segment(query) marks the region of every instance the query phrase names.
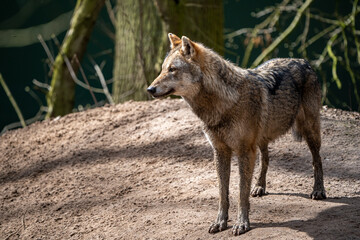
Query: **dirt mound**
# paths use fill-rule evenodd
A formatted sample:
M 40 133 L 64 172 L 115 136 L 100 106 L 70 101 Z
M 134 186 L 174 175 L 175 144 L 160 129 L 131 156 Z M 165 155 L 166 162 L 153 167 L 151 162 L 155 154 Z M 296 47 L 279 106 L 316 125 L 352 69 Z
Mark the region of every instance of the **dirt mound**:
M 200 123 L 182 100 L 158 100 L 149 102 L 130 102 L 114 106 L 107 106 L 69 115 L 58 119 L 36 123 L 26 128 L 8 132 L 0 137 L 0 239 L 226 239 L 232 237 L 230 229 L 214 235 L 206 233 L 210 224 L 216 217 L 218 196 L 216 175 L 212 158 L 212 150 L 202 134 Z M 325 187 L 329 198 L 324 201 L 315 201 L 308 198 L 313 182 L 311 155 L 305 143 L 294 142 L 289 134 L 270 144 L 270 162 L 267 187 L 268 195 L 261 198 L 252 198 L 250 218 L 253 229 L 239 238 L 244 239 L 360 239 L 360 114 L 331 109 L 322 109 L 322 130 L 323 144 L 321 152 L 323 160 Z M 230 228 L 236 216 L 238 185 L 237 162 L 233 158 L 230 191 Z

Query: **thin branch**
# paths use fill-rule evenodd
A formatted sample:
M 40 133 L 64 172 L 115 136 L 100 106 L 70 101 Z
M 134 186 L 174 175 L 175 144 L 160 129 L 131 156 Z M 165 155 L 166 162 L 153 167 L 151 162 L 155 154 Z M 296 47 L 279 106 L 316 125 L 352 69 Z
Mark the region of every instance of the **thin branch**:
M 307 36 L 309 31 L 310 21 L 310 12 L 309 7 L 306 11 L 306 20 L 304 29 L 301 40 L 301 45 L 304 46 L 306 42 Z M 307 52 L 306 54 L 306 50 L 304 53 L 304 57 L 306 58 Z
M 110 0 L 106 0 L 105 3 L 105 7 L 106 5 L 107 12 L 112 23 L 115 29 L 117 29 L 117 23 L 113 8 L 112 7 Z
M 58 48 L 59 52 L 60 51 L 61 45 L 55 34 L 52 34 L 51 37 L 55 44 Z
M 342 85 L 340 80 L 338 77 L 336 68 L 337 66 L 337 58 L 335 54 L 334 54 L 332 50 L 332 46 L 334 42 L 338 36 L 339 32 L 337 32 L 332 36 L 328 42 L 326 47 L 327 51 L 328 54 L 330 58 L 331 58 L 333 62 L 332 67 L 332 71 L 333 79 L 334 79 L 336 83 L 338 88 L 341 89 Z
M 84 80 L 88 86 L 89 87 L 89 91 L 92 97 L 95 104 L 97 105 L 97 103 L 98 103 L 96 98 L 88 81 L 85 74 L 83 69 L 76 54 L 75 53 L 74 58 L 76 62 L 76 63 L 79 67 L 80 72 Z
M 50 89 L 50 85 L 45 83 L 43 83 L 35 79 L 34 80 L 33 78 L 32 83 L 38 87 L 47 90 L 45 91 L 49 91 Z
M 104 93 L 106 96 L 108 100 L 111 105 L 114 105 L 114 101 L 113 100 L 106 84 L 105 79 L 101 71 L 99 66 L 96 63 L 94 66 L 96 72 L 98 76 L 100 81 L 103 88 Z
M 323 105 L 325 102 L 327 98 L 327 89 L 328 91 L 327 82 L 326 74 L 321 68 L 321 67 L 318 68 L 322 81 L 321 80 L 322 84 L 322 95 L 321 104 Z
M 354 36 L 354 38 L 357 54 L 357 61 L 359 65 L 360 63 L 360 44 L 357 38 L 356 31 L 355 22 L 356 16 L 358 12 L 357 8 L 358 6 L 358 0 L 355 0 L 353 4 L 352 12 L 351 17 L 352 20 L 351 23 L 352 32 Z
M 38 36 L 38 40 L 39 40 L 42 46 L 45 51 L 45 52 L 47 55 L 48 59 L 49 59 L 51 64 L 50 69 L 51 67 L 54 63 L 54 59 L 46 43 L 43 39 L 40 33 Z
M 316 20 L 318 20 L 322 22 L 334 25 L 338 25 L 340 23 L 336 20 L 330 19 L 319 16 L 320 15 L 311 14 L 310 17 Z
M 355 76 L 350 65 L 350 60 L 348 54 L 348 41 L 346 35 L 344 27 L 342 30 L 342 34 L 344 45 L 344 54 L 346 66 L 346 70 L 347 70 L 350 76 L 354 89 L 354 94 L 360 109 L 360 97 L 359 95 Z
M 97 57 L 105 55 L 109 55 L 113 53 L 113 49 L 109 48 L 109 49 L 104 50 L 97 53 L 93 54 L 92 55 L 93 58 L 97 58 Z
M 1 72 L 0 74 L 0 82 L 8 97 L 11 103 L 15 110 L 17 115 L 20 120 L 22 127 L 26 127 L 26 123 L 25 122 L 22 114 L 17 104 L 10 91 L 3 78 Z
M 231 39 L 235 37 L 240 36 L 242 35 L 252 33 L 250 32 L 254 29 L 250 28 L 243 28 L 238 30 L 237 30 L 233 32 L 229 33 L 225 35 L 224 34 L 224 39 Z M 271 33 L 276 31 L 276 29 L 274 28 L 269 28 L 265 29 L 259 29 L 257 33 L 260 34 Z
M 313 1 L 314 0 L 306 0 L 306 1 L 297 12 L 296 16 L 286 30 L 269 46 L 258 56 L 254 62 L 253 61 L 252 67 L 254 67 L 260 64 L 265 58 L 267 56 L 287 37 L 294 29 L 297 25 L 304 12 L 310 5 Z
M 268 14 L 273 12 L 273 11 L 277 9 L 274 7 L 268 7 L 263 10 L 256 13 L 251 13 L 251 16 L 254 17 L 259 18 L 264 16 Z M 299 5 L 300 4 L 294 3 L 293 5 L 287 6 L 280 6 L 279 10 L 282 12 L 289 12 L 296 11 L 298 9 Z
M 25 122 L 28 126 L 29 125 L 39 120 L 41 120 L 45 118 L 45 114 L 42 114 L 47 112 L 47 107 L 43 106 L 41 106 L 39 110 L 35 116 L 29 119 L 25 120 Z M 0 133 L 0 135 L 4 134 L 7 131 L 15 128 L 22 127 L 21 122 L 16 122 L 9 124 L 4 127 Z
M 43 106 L 41 99 L 36 95 L 34 91 L 33 92 L 29 86 L 26 86 L 25 88 L 25 92 L 29 93 L 30 96 L 34 98 L 37 103 L 38 103 L 40 108 L 41 107 Z
M 323 63 L 325 58 L 327 54 L 327 50 L 326 47 L 325 47 L 319 57 L 315 62 L 314 60 L 314 64 L 316 68 L 319 68 L 322 63 Z
M 100 93 L 104 94 L 104 90 L 100 88 L 89 87 L 89 86 L 85 84 L 77 78 L 77 77 L 67 56 L 63 54 L 62 55 L 62 56 L 64 59 L 66 65 L 69 71 L 71 76 L 75 83 L 84 88 L 88 90 L 90 90 L 90 88 L 93 92 Z
M 307 36 L 309 31 L 310 21 L 310 11 L 309 7 L 306 11 L 305 16 L 306 16 L 304 29 L 302 34 L 299 35 L 295 42 L 291 43 L 291 50 L 295 50 L 293 49 L 301 42 L 300 47 L 304 47 L 306 43 Z M 304 48 L 304 52 L 302 54 L 304 58 L 307 58 L 307 55 L 306 48 Z
M 251 15 L 251 16 L 256 18 L 260 18 L 273 12 L 276 8 L 272 6 L 270 7 L 268 7 L 263 10 L 260 11 L 255 13 L 256 12 L 252 12 Z
M 278 17 L 276 16 L 280 15 L 281 11 L 280 12 L 280 7 L 285 6 L 288 4 L 289 0 L 283 0 L 283 1 L 276 9 L 272 14 L 261 23 L 257 25 L 256 25 L 251 34 L 250 40 L 246 48 L 244 55 L 243 60 L 241 64 L 242 67 L 246 67 L 248 63 L 254 44 L 254 42 L 253 40 L 257 35 L 259 31 L 267 26 L 272 22 L 275 22 L 274 19 L 278 19 Z
M 334 30 L 337 26 L 338 25 L 332 25 L 315 35 L 311 38 L 303 45 L 298 49 L 298 53 L 304 52 L 306 48 L 311 45 L 325 35 Z
M 99 29 L 108 36 L 111 40 L 115 41 L 116 37 L 115 33 L 114 33 L 102 19 L 100 19 L 100 21 L 96 23 L 98 24 L 97 25 L 101 28 Z
M 306 48 L 322 37 L 335 29 L 336 29 L 335 31 L 339 31 L 342 29 L 337 29 L 339 27 L 341 22 L 337 21 L 337 24 L 332 25 L 320 32 L 308 40 L 306 44 L 305 45 L 300 47 L 298 51 L 298 53 L 300 53 L 304 51 L 305 49 Z M 350 16 L 348 16 L 346 20 L 343 22 L 342 23 L 345 27 L 352 23 L 352 17 Z M 356 13 L 357 14 L 359 11 L 356 12 Z M 333 34 L 332 32 L 331 36 Z
M 111 84 L 115 81 L 113 80 L 115 79 L 111 78 L 107 80 L 106 79 L 106 84 Z

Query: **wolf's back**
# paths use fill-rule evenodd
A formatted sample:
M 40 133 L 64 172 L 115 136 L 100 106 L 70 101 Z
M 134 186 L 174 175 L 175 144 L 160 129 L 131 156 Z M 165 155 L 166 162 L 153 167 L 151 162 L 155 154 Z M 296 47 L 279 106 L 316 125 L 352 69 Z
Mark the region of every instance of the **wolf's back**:
M 320 98 L 321 94 L 320 87 L 315 73 L 308 62 L 302 59 L 273 59 L 248 72 L 263 86 L 267 95 L 267 109 L 268 113 L 266 118 L 265 131 L 266 137 L 270 139 L 274 139 L 280 135 L 282 135 L 292 127 L 298 115 L 302 110 L 304 104 L 308 104 L 312 105 L 311 108 L 320 109 Z M 293 131 L 293 135 L 296 140 L 301 140 L 301 135 L 294 126 Z

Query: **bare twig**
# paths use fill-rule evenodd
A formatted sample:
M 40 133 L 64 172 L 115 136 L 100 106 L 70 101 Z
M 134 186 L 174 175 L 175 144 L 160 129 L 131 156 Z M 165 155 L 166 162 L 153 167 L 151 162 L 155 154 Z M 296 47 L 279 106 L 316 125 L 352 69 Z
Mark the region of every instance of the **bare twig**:
M 25 127 L 26 125 L 26 124 L 24 120 L 23 116 L 17 104 L 10 91 L 3 78 L 1 72 L 0 75 L 0 82 L 8 97 L 10 101 L 16 112 L 16 113 L 20 120 L 22 127 Z
M 317 68 L 321 67 L 319 66 L 325 62 L 325 57 L 328 55 L 327 46 L 331 40 L 331 38 L 330 38 L 324 48 L 318 59 L 315 62 L 315 67 Z M 331 36 L 338 35 L 341 31 L 341 27 L 337 27 L 330 35 Z M 333 48 L 339 41 L 339 39 L 337 39 L 337 40 L 332 43 L 331 44 Z
M 103 88 L 104 93 L 106 96 L 109 102 L 109 103 L 113 105 L 114 103 L 113 99 L 112 98 L 110 93 L 109 92 L 108 88 L 106 84 L 105 79 L 101 71 L 99 66 L 96 63 L 94 66 L 96 72 L 98 76 L 100 81 Z
M 351 22 L 352 33 L 353 33 L 355 43 L 357 54 L 357 61 L 359 65 L 360 63 L 360 44 L 357 38 L 355 24 L 355 19 L 358 12 L 357 7 L 358 9 L 358 0 L 355 0 L 353 4 L 352 12 L 351 17 L 352 21 Z
M 298 49 L 299 54 L 300 53 L 304 51 L 305 51 L 306 48 L 311 45 L 325 35 L 334 30 L 337 26 L 338 25 L 332 25 L 317 34 L 311 38 L 303 45 Z
M 43 83 L 35 79 L 34 80 L 33 78 L 32 83 L 38 87 L 47 90 L 45 91 L 49 91 L 50 89 L 50 85 L 45 83 Z
M 55 44 L 58 48 L 59 51 L 61 47 L 61 45 L 55 34 L 52 34 L 51 37 L 53 40 Z
M 240 36 L 242 35 L 251 33 L 253 29 L 251 28 L 244 28 L 237 30 L 233 32 L 229 33 L 225 35 L 224 34 L 224 39 L 231 39 L 235 37 Z M 265 29 L 259 29 L 257 33 L 258 34 L 272 33 L 273 32 L 277 29 L 274 28 L 269 28 Z
M 260 18 L 273 12 L 276 8 L 272 6 L 273 7 L 267 7 L 264 9 L 258 12 L 252 12 L 251 15 L 253 17 Z
M 80 73 L 81 73 L 84 80 L 88 86 L 89 87 L 89 91 L 93 99 L 93 100 L 96 105 L 98 104 L 97 100 L 95 96 L 87 79 L 83 69 L 76 54 L 75 53 L 74 58 L 75 60 L 77 65 L 79 66 Z
M 100 20 L 97 24 L 99 25 L 100 29 L 104 33 L 112 40 L 115 41 L 116 36 L 114 32 L 110 29 L 109 28 L 107 24 L 104 24 L 106 23 L 102 20 Z
M 254 43 L 253 39 L 256 37 L 259 31 L 267 26 L 272 22 L 274 22 L 278 20 L 278 16 L 279 16 L 281 12 L 280 9 L 282 6 L 286 6 L 288 4 L 289 0 L 283 0 L 283 2 L 278 6 L 274 12 L 261 23 L 257 25 L 256 25 L 251 34 L 249 43 L 248 44 L 245 51 L 243 59 L 241 65 L 242 67 L 246 67 L 248 63 L 251 53 L 253 49 Z
M 110 0 L 106 0 L 105 3 L 106 8 L 110 19 L 115 29 L 117 28 L 116 25 L 117 27 L 117 23 L 113 8 L 112 8 Z
M 310 21 L 310 12 L 309 7 L 306 11 L 306 20 L 304 30 L 302 35 L 301 36 L 301 46 L 304 46 L 306 42 L 307 36 L 309 31 Z M 306 54 L 307 56 L 306 49 L 303 54 L 306 59 Z
M 344 53 L 346 68 L 350 76 L 352 83 L 354 87 L 354 94 L 357 102 L 359 106 L 359 109 L 357 110 L 360 110 L 360 97 L 358 91 L 356 80 L 354 73 L 350 65 L 350 60 L 348 54 L 348 41 L 346 35 L 344 27 L 342 30 L 342 34 L 344 46 Z
M 48 58 L 50 61 L 51 65 L 53 65 L 54 61 L 54 59 L 46 43 L 43 39 L 40 33 L 38 36 L 38 40 L 39 40 L 46 53 Z
M 263 10 L 256 13 L 251 13 L 251 16 L 258 18 L 262 17 L 268 14 L 274 12 L 272 11 L 276 10 L 276 7 L 268 7 Z M 299 5 L 296 1 L 293 5 L 287 6 L 280 6 L 279 9 L 282 12 L 289 12 L 296 11 L 298 9 Z
M 293 20 L 286 30 L 277 38 L 276 38 L 274 42 L 269 46 L 258 56 L 254 62 L 253 61 L 252 67 L 254 67 L 260 64 L 264 59 L 267 56 L 287 37 L 293 30 L 297 25 L 300 19 L 304 12 L 310 5 L 313 1 L 314 0 L 306 0 L 306 1 L 297 12 L 297 13 Z
M 90 89 L 94 92 L 99 93 L 103 93 L 104 95 L 104 90 L 100 88 L 89 87 L 89 86 L 85 84 L 77 78 L 77 77 L 67 56 L 63 54 L 62 55 L 62 56 L 64 59 L 66 65 L 69 71 L 71 76 L 75 83 L 84 88 L 88 90 L 90 90 Z
M 113 53 L 113 49 L 109 48 L 109 49 L 104 50 L 94 54 L 92 54 L 93 59 L 94 58 L 105 55 L 109 55 Z
M 341 31 L 338 31 L 332 36 L 328 42 L 326 47 L 327 51 L 327 52 L 329 56 L 332 60 L 333 62 L 332 67 L 332 71 L 333 79 L 334 79 L 336 83 L 338 88 L 341 89 L 342 85 L 340 80 L 338 77 L 336 68 L 337 66 L 337 58 L 335 54 L 334 54 L 332 50 L 332 46 L 337 37 L 340 32 Z
M 337 25 L 340 23 L 336 20 L 325 18 L 321 16 L 313 14 L 311 14 L 310 17 L 321 22 L 322 22 L 334 25 L 334 24 Z
M 111 78 L 107 80 L 106 79 L 106 84 L 111 84 L 115 81 L 113 80 L 115 79 Z
M 34 117 L 30 118 L 25 120 L 26 125 L 29 125 L 39 120 L 41 120 L 45 118 L 45 114 L 42 114 L 47 112 L 47 107 L 45 106 L 41 106 L 39 110 L 35 115 Z M 7 131 L 15 128 L 22 127 L 21 122 L 16 122 L 9 124 L 4 127 L 0 133 L 0 135 L 4 134 Z
M 33 92 L 29 86 L 26 86 L 25 88 L 25 92 L 29 93 L 30 96 L 34 98 L 39 105 L 39 107 L 42 107 L 43 105 L 41 99 Z

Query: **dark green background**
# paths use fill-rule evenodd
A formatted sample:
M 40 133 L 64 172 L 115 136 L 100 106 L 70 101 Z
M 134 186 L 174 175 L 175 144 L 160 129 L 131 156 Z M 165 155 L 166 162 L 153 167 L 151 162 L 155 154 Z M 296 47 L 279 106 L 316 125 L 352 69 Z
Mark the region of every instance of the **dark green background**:
M 47 75 L 49 70 L 45 61 L 47 57 L 40 43 L 28 46 L 15 48 L 0 48 L 0 71 L 18 104 L 23 114 L 25 119 L 31 118 L 37 113 L 39 106 L 35 99 L 25 92 L 25 87 L 29 86 L 33 89 L 32 79 L 36 79 L 39 81 L 49 83 L 51 78 Z M 88 56 L 92 56 L 97 63 L 106 62 L 103 72 L 106 79 L 111 79 L 112 75 L 113 60 L 113 41 L 102 29 L 105 27 L 112 32 L 114 31 L 105 8 L 103 8 L 99 19 L 96 25 L 93 33 L 84 59 L 82 65 L 85 70 L 90 82 L 92 86 L 101 87 L 100 83 L 95 77 L 93 68 Z M 251 12 L 256 12 L 262 10 L 266 6 L 271 5 L 279 1 L 258 0 L 254 1 L 234 0 L 224 0 L 224 32 L 225 34 L 244 27 L 254 27 L 261 19 L 257 19 L 251 16 Z M 45 23 L 53 19 L 59 15 L 73 9 L 75 5 L 76 1 L 72 0 L 53 0 L 38 9 L 26 23 L 19 28 L 24 28 Z M 330 82 L 331 74 L 331 69 L 327 75 L 330 83 L 329 90 L 329 94 L 336 95 L 336 100 L 333 101 L 334 105 L 340 108 L 346 108 L 343 102 L 354 109 L 358 108 L 352 101 L 352 87 L 345 83 L 341 91 L 337 89 L 334 82 Z M 17 116 L 6 95 L 3 89 L 0 86 L 0 131 L 6 125 L 10 123 L 19 121 Z M 26 0 L 2 0 L 2 8 L 0 8 L 0 23 L 17 13 Z M 244 51 L 244 37 L 234 38 L 234 44 L 230 47 L 226 44 L 228 52 L 224 56 L 234 62 L 241 62 Z M 94 103 L 88 91 L 77 86 L 76 95 L 75 106 L 82 105 L 93 104 Z M 321 0 L 314 2 L 313 6 L 329 13 L 333 12 L 336 5 L 336 0 L 330 1 Z M 341 6 L 340 10 L 346 12 L 350 12 L 351 6 L 350 1 L 339 1 Z M 289 57 L 289 51 L 281 45 L 280 50 L 277 55 L 279 57 Z M 57 46 L 51 41 L 47 41 L 47 43 L 55 56 L 57 52 Z M 312 26 L 310 34 L 322 30 L 323 26 L 320 24 L 317 26 Z M 44 105 L 46 105 L 45 96 L 41 91 L 33 90 L 42 100 Z M 313 50 L 322 49 L 325 42 L 319 42 L 312 47 Z M 255 60 L 256 54 L 260 54 L 261 48 L 257 48 L 249 62 Z M 96 57 L 96 54 L 105 50 L 112 50 L 110 53 Z M 290 36 L 287 40 L 287 43 L 297 38 L 296 33 Z M 97 100 L 105 100 L 104 95 L 96 94 Z M 285 26 L 289 25 L 292 19 L 285 19 L 281 20 L 286 22 Z M 61 41 L 65 37 L 65 32 L 57 36 Z M 348 78 L 345 72 L 339 72 L 339 76 Z M 299 35 L 304 23 L 303 20 L 298 28 Z M 7 29 L 4 25 L 2 29 Z

